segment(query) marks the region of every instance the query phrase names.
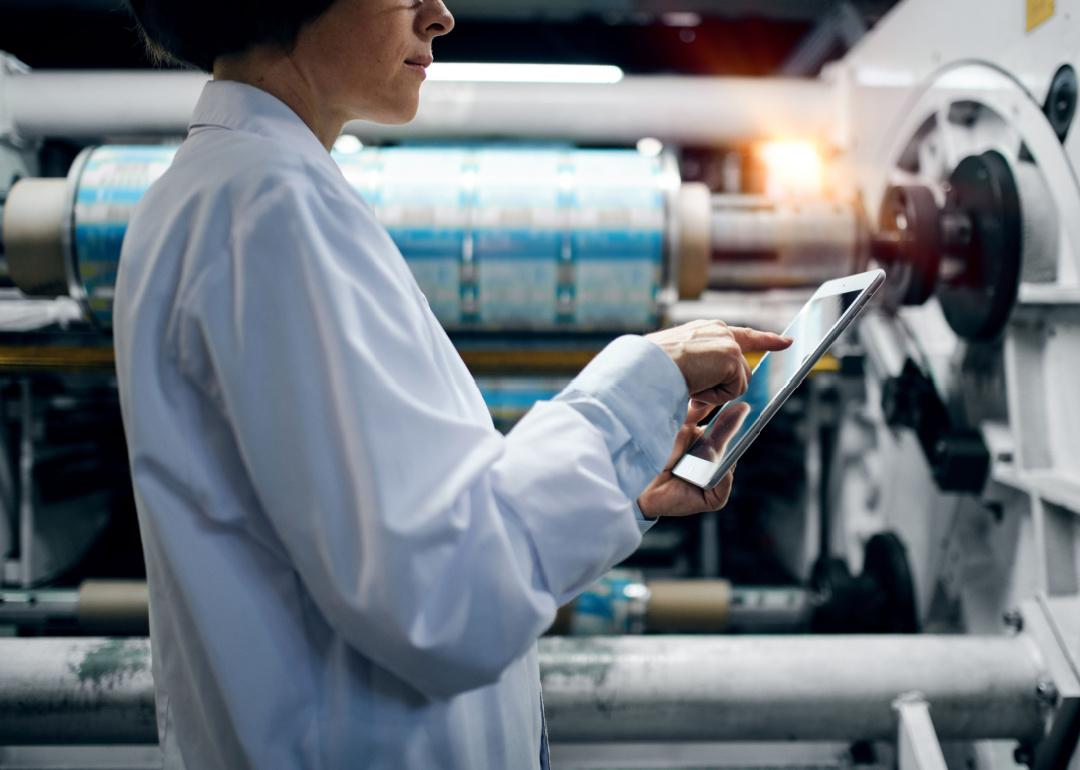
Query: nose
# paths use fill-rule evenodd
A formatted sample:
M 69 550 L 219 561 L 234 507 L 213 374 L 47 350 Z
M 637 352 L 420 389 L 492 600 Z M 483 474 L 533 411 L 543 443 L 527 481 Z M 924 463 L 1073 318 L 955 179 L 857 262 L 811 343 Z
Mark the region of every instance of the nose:
M 422 27 L 425 33 L 432 38 L 446 35 L 454 28 L 455 20 L 443 0 L 433 0 L 433 2 L 423 4 L 430 8 L 422 20 Z

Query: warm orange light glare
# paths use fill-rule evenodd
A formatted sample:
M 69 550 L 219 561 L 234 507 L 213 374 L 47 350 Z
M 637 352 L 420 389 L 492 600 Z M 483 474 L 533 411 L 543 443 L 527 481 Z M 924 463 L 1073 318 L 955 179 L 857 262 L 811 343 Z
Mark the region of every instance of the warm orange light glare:
M 801 197 L 820 196 L 824 189 L 824 172 L 822 156 L 818 149 L 811 141 L 768 141 L 757 146 L 757 154 L 764 166 L 765 174 L 765 193 L 771 197 Z

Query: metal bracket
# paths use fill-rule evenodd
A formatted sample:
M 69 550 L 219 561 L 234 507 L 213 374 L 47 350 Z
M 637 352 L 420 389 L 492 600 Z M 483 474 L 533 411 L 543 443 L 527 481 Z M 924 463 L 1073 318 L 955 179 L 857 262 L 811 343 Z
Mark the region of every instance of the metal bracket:
M 911 692 L 901 696 L 893 703 L 893 707 L 898 713 L 898 770 L 948 770 L 942 751 L 929 711 L 929 705 L 921 693 Z
M 1046 667 L 1047 677 L 1037 685 L 1037 695 L 1048 716 L 1049 728 L 1035 749 L 1031 764 L 1032 770 L 1065 770 L 1070 764 L 1080 737 L 1080 599 L 1069 597 L 1040 597 L 1023 603 L 1020 615 L 1024 631 L 1034 642 Z

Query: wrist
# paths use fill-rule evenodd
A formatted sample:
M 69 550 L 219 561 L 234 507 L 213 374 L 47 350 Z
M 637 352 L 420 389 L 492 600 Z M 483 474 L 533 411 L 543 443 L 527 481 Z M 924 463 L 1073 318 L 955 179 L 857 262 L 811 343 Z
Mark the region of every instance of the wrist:
M 660 518 L 660 514 L 652 514 L 648 511 L 643 503 L 644 495 L 638 497 L 635 503 L 643 518 L 648 521 L 654 521 Z

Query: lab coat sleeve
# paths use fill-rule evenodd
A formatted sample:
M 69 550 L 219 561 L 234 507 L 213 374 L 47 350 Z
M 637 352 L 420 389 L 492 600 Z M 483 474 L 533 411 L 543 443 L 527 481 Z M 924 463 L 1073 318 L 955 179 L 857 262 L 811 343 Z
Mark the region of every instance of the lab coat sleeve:
M 597 427 L 603 436 L 613 461 L 620 487 L 632 502 L 636 519 L 642 532 L 651 527 L 655 520 L 646 520 L 637 505 L 636 499 L 667 461 L 672 449 L 674 437 L 685 418 L 688 401 L 688 392 L 682 375 L 671 359 L 654 344 L 639 336 L 625 336 L 616 340 L 585 368 L 555 400 L 571 406 Z
M 658 403 L 633 404 L 640 391 L 620 385 L 640 364 L 664 355 L 638 337 L 600 355 L 566 399 L 539 404 L 505 438 L 486 422 L 459 416 L 460 383 L 452 382 L 422 303 L 388 240 L 369 214 L 335 193 L 285 179 L 269 187 L 236 226 L 227 254 L 196 280 L 182 301 L 178 353 L 183 371 L 195 372 L 229 423 L 262 510 L 316 606 L 352 647 L 428 696 L 443 697 L 495 682 L 505 667 L 526 652 L 551 622 L 556 608 L 634 550 L 641 540 L 630 497 L 663 460 L 659 447 L 673 438 L 672 415 L 685 405 L 685 391 L 650 392 Z

